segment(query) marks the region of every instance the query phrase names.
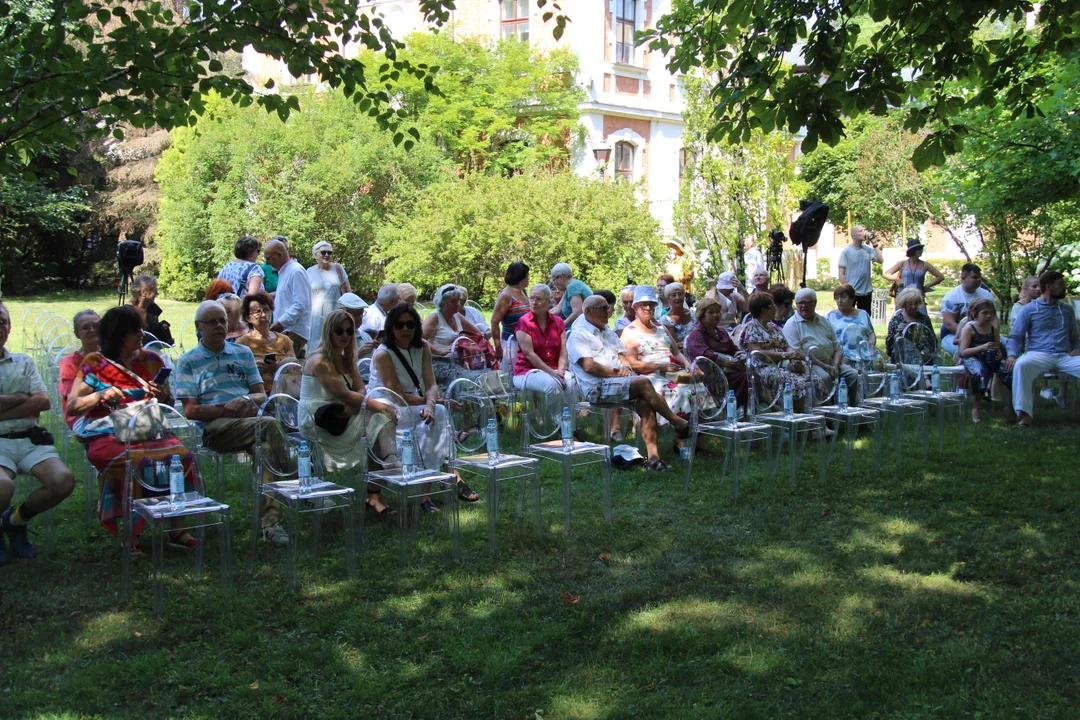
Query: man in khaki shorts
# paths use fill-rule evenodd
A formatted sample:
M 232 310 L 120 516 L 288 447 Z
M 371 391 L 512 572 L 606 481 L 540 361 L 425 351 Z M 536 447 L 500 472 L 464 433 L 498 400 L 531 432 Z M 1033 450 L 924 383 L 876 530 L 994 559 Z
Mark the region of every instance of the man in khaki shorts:
M 5 347 L 12 328 L 9 310 L 0 302 L 0 566 L 7 561 L 10 554 L 23 559 L 34 558 L 35 550 L 28 537 L 28 524 L 32 518 L 56 506 L 72 493 L 75 483 L 73 474 L 61 461 L 49 433 L 37 423 L 39 414 L 51 408 L 47 390 L 33 361 L 27 355 L 10 353 Z M 17 473 L 31 474 L 42 484 L 16 508 L 9 507 L 15 490 L 14 478 Z

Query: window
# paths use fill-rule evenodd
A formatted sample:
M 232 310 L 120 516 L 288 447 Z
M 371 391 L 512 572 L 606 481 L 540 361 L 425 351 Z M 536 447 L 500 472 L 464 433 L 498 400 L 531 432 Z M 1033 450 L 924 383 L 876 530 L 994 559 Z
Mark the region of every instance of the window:
M 636 19 L 635 5 L 637 0 L 616 0 L 617 4 L 616 23 L 616 63 L 632 65 L 634 60 L 634 35 Z
M 615 169 L 617 178 L 629 181 L 633 181 L 634 155 L 634 146 L 627 142 L 618 142 L 615 146 Z
M 501 27 L 503 39 L 514 38 L 527 42 L 529 38 L 529 0 L 502 0 Z

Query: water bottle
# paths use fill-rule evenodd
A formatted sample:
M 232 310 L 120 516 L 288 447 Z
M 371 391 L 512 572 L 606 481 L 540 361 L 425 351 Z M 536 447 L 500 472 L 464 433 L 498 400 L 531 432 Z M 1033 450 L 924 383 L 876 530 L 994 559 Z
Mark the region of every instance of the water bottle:
M 561 420 L 561 433 L 563 448 L 566 451 L 572 451 L 574 442 L 573 433 L 573 424 L 571 415 L 568 408 L 564 407 L 562 411 Z
M 486 446 L 489 466 L 494 467 L 499 463 L 500 455 L 498 445 L 498 433 L 495 419 L 488 419 L 486 430 Z
M 178 510 L 183 510 L 185 503 L 185 482 L 183 466 L 178 455 L 173 455 L 171 461 L 169 468 L 169 476 L 170 500 L 171 504 Z
M 931 377 L 932 396 L 936 397 L 940 396 L 941 389 L 940 384 L 940 374 L 938 365 L 935 363 L 932 370 Z
M 736 396 L 733 390 L 729 390 L 727 397 L 727 401 L 726 414 L 729 425 L 735 427 L 738 421 L 738 412 Z
M 302 494 L 310 491 L 312 482 L 311 475 L 311 458 L 310 449 L 306 441 L 301 441 L 298 451 L 298 471 L 299 489 Z
M 848 408 L 848 389 L 846 380 L 842 378 L 838 387 L 837 396 L 838 400 L 837 403 L 839 408 L 845 412 Z
M 412 434 L 412 430 L 406 429 L 401 437 L 398 451 L 402 466 L 402 473 L 404 478 L 410 479 L 416 474 L 415 452 Z
M 789 418 L 793 417 L 793 391 L 790 382 L 784 384 L 783 395 L 783 413 L 784 417 Z
M 894 370 L 890 377 L 890 396 L 899 398 L 901 391 L 899 372 Z

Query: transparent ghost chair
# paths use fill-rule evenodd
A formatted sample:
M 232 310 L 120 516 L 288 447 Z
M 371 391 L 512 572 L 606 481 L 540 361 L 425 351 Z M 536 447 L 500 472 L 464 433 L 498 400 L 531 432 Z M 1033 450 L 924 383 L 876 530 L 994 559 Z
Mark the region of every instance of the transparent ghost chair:
M 539 459 L 559 463 L 562 469 L 562 488 L 560 496 L 564 534 L 569 534 L 572 490 L 571 481 L 573 467 L 600 464 L 602 473 L 604 517 L 607 523 L 613 522 L 611 474 L 611 450 L 608 445 L 574 440 L 573 430 L 576 420 L 573 401 L 565 391 L 550 393 L 524 390 L 520 394 L 522 409 L 522 443 L 525 453 Z M 561 420 L 565 408 L 570 422 L 568 437 L 563 437 Z
M 960 387 L 960 382 L 964 372 L 963 366 L 958 362 L 953 362 L 950 357 L 947 363 L 943 361 L 937 334 L 930 328 L 921 323 L 913 322 L 906 325 L 902 330 L 901 337 L 913 344 L 919 351 L 925 380 L 929 380 L 934 367 L 937 366 L 942 389 L 954 391 Z
M 216 495 L 223 492 L 225 486 L 226 474 L 225 465 L 227 458 L 232 457 L 238 465 L 246 465 L 250 463 L 251 459 L 246 451 L 242 450 L 227 452 L 220 452 L 209 447 L 205 443 L 205 438 L 200 431 L 195 455 L 199 458 L 207 457 L 214 463 L 215 477 L 215 484 L 212 490 Z M 249 398 L 245 398 L 249 411 L 254 415 L 258 413 L 259 406 Z M 242 502 L 246 503 L 249 493 L 241 493 Z
M 275 372 L 271 388 L 269 388 L 271 394 L 286 394 L 299 399 L 300 388 L 303 372 L 303 365 L 294 360 L 290 360 L 279 364 Z
M 152 340 L 143 345 L 144 350 L 150 351 L 155 353 L 161 357 L 166 367 L 174 371 L 179 354 L 174 346 L 160 340 Z
M 369 438 L 368 456 L 375 469 L 368 472 L 366 478 L 367 483 L 378 487 L 396 499 L 401 564 L 406 564 L 408 547 L 418 534 L 421 501 L 432 496 L 442 496 L 445 502 L 441 512 L 444 530 L 451 535 L 451 556 L 456 562 L 460 557 L 460 523 L 457 499 L 457 476 L 451 472 L 443 472 L 440 467 L 427 467 L 425 462 L 436 464 L 444 453 L 448 459 L 454 441 L 449 432 L 445 406 L 437 405 L 430 425 L 419 416 L 424 406 L 410 406 L 400 395 L 385 387 L 368 388 L 363 417 L 366 427 L 372 427 L 369 416 L 377 413 L 388 417 L 391 421 L 384 424 L 376 439 Z M 414 462 L 407 467 L 402 464 L 409 454 Z
M 194 327 L 193 320 L 189 319 L 184 321 L 181 325 L 179 331 L 175 336 L 176 346 L 181 355 L 195 346 L 188 342 L 188 335 L 194 340 L 196 336 L 196 332 Z
M 897 466 L 902 466 L 905 427 L 910 421 L 915 424 L 925 459 L 928 449 L 927 404 L 904 396 L 903 385 L 898 364 L 887 366 L 884 371 L 875 370 L 868 362 L 860 363 L 860 379 L 862 387 L 861 406 L 878 410 L 882 413 L 882 436 L 884 441 L 890 425 L 892 429 L 892 438 L 897 455 Z M 897 347 L 894 343 L 894 357 L 897 353 Z M 863 353 L 865 358 L 870 353 Z
M 207 496 L 197 464 L 189 450 L 197 441 L 197 429 L 172 406 L 151 402 L 142 405 L 130 418 L 125 428 L 117 428 L 117 439 L 125 442 L 125 468 L 122 495 L 123 523 L 118 534 L 122 553 L 122 580 L 125 593 L 130 589 L 133 542 L 137 524 L 144 523 L 152 537 L 153 608 L 160 611 L 163 591 L 160 574 L 163 556 L 164 531 L 196 530 L 195 563 L 196 578 L 201 577 L 206 527 L 218 527 L 221 583 L 227 591 L 231 590 L 230 507 Z M 184 465 L 185 491 L 180 502 L 169 494 L 169 462 L 172 456 L 179 456 Z M 136 500 L 134 490 L 137 483 L 143 496 Z
M 928 370 L 923 363 L 923 356 L 918 346 L 905 338 L 898 338 L 894 348 L 903 388 L 903 397 L 927 404 L 936 410 L 939 452 L 944 450 L 944 419 L 947 410 L 957 409 L 959 417 L 959 433 L 960 447 L 965 448 L 966 412 L 967 394 L 963 391 L 946 391 L 940 389 L 940 378 L 935 389 L 932 368 Z
M 363 358 L 357 361 L 357 368 L 363 382 L 367 385 L 370 381 L 372 366 L 372 360 L 369 356 L 368 358 Z
M 255 445 L 256 461 L 252 479 L 251 526 L 248 557 L 249 572 L 253 572 L 261 520 L 260 507 L 264 496 L 281 504 L 285 510 L 288 536 L 288 576 L 290 585 L 295 586 L 301 514 L 312 514 L 312 555 L 317 557 L 322 514 L 337 509 L 343 511 L 344 519 L 347 578 L 355 575 L 356 553 L 355 546 L 356 490 L 326 481 L 316 444 L 308 444 L 311 455 L 311 480 L 306 488 L 297 476 L 299 449 L 304 440 L 299 434 L 299 404 L 297 399 L 288 394 L 273 394 L 259 408 Z
M 449 357 L 453 370 L 452 379 L 466 378 L 475 381 L 483 390 L 495 406 L 500 411 L 497 417 L 497 424 L 508 424 L 514 410 L 515 400 L 515 391 L 512 382 L 508 384 L 504 375 L 493 367 L 491 360 L 487 353 L 473 345 L 473 341 L 465 336 L 459 336 L 453 343 Z
M 37 320 L 47 312 L 43 309 L 35 306 L 29 306 L 23 313 L 21 319 L 21 330 L 23 353 L 33 356 L 34 333 L 32 329 L 37 326 Z
M 786 444 L 789 452 L 789 484 L 794 489 L 797 468 L 801 464 L 808 440 L 815 436 L 818 443 L 818 454 L 819 476 L 824 481 L 826 456 L 824 442 L 826 423 L 822 416 L 809 412 L 794 412 L 789 415 L 783 410 L 782 399 L 784 388 L 783 376 L 778 365 L 761 350 L 751 352 L 752 391 L 756 394 L 755 400 L 756 416 L 751 420 L 772 426 L 778 437 L 772 463 L 776 467 Z M 802 372 L 809 379 L 808 368 L 794 368 L 794 372 Z M 800 361 L 799 365 L 805 365 L 805 361 Z M 771 472 L 769 478 L 771 490 Z
M 686 452 L 686 471 L 684 487 L 688 492 L 699 436 L 720 438 L 725 444 L 725 450 L 720 483 L 726 483 L 729 462 L 733 470 L 733 502 L 738 500 L 741 474 L 748 460 L 750 447 L 755 442 L 761 442 L 765 445 L 767 463 L 771 464 L 773 429 L 769 424 L 755 422 L 751 419 L 739 420 L 737 407 L 734 412 L 734 420 L 729 419 L 730 406 L 729 385 L 721 366 L 703 356 L 695 359 L 691 365 L 691 376 L 694 381 L 691 392 L 690 434 L 685 444 Z M 771 482 L 771 469 L 768 473 Z
M 871 350 L 869 330 L 862 326 L 852 325 L 847 328 L 846 336 L 849 343 L 853 342 L 857 357 L 856 367 L 860 369 L 860 379 L 847 388 L 847 399 L 840 397 L 840 378 L 834 378 L 827 393 L 819 395 L 811 383 L 812 412 L 821 416 L 831 425 L 833 432 L 829 440 L 826 467 L 834 455 L 836 443 L 842 430 L 845 437 L 845 471 L 850 473 L 854 446 L 861 428 L 870 428 L 873 438 L 872 444 L 873 468 L 877 469 L 879 464 L 881 433 L 883 426 L 880 410 L 859 405 L 864 385 L 861 381 L 861 367 L 871 368 L 875 356 Z M 822 349 L 811 347 L 807 355 L 808 367 L 812 356 L 821 357 Z M 859 341 L 854 341 L 854 336 L 861 333 L 864 337 Z
M 489 421 L 496 420 L 496 410 L 489 397 L 477 383 L 464 377 L 452 382 L 447 392 L 448 430 L 454 440 L 454 451 L 451 456 L 450 467 L 460 473 L 486 477 L 489 549 L 493 555 L 496 549 L 496 530 L 502 487 L 507 481 L 520 481 L 516 517 L 521 518 L 527 481 L 531 481 L 533 491 L 536 534 L 541 534 L 541 477 L 538 459 L 503 452 L 496 421 L 494 425 L 496 451 L 492 453 L 488 445 Z

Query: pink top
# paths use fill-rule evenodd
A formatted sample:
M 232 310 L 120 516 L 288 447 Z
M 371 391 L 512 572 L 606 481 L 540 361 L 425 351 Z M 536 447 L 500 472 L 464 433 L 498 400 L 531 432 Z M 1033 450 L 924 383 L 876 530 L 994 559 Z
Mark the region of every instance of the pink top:
M 84 356 L 80 351 L 76 350 L 75 352 L 62 358 L 59 364 L 59 382 L 58 386 L 64 420 L 70 428 L 77 418 L 69 417 L 67 411 L 67 402 L 75 380 L 81 367 Z
M 549 313 L 546 331 L 542 331 L 538 325 L 534 315 L 531 311 L 519 319 L 515 331 L 526 333 L 532 340 L 534 351 L 539 358 L 552 369 L 557 369 L 565 326 L 563 319 Z M 514 375 L 524 375 L 534 368 L 524 353 L 519 351 L 514 369 Z

